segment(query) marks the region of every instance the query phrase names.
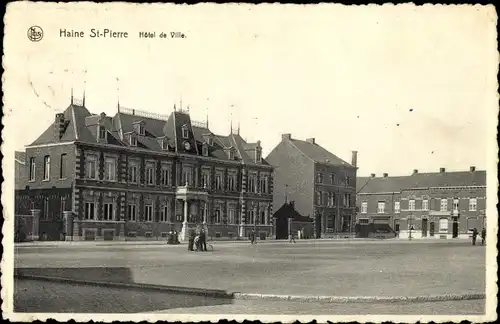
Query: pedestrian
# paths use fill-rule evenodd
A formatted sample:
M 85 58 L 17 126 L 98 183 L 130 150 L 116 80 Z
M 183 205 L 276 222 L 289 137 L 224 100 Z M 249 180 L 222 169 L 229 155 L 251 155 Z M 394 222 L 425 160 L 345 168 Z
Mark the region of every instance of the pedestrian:
M 255 234 L 255 230 L 252 230 L 250 234 L 250 236 L 251 244 L 254 245 L 255 243 L 256 236 Z
M 290 242 L 289 240 L 290 244 L 293 240 L 294 243 L 296 243 L 294 233 L 292 230 L 290 233 Z
M 482 239 L 482 243 L 483 247 L 485 245 L 486 235 L 486 230 L 487 229 L 483 228 L 481 234 Z
M 195 237 L 196 235 L 195 236 L 195 231 L 191 229 L 190 231 L 189 229 L 189 236 L 188 249 L 189 251 L 193 251 Z
M 478 232 L 477 228 L 474 228 L 472 232 L 472 245 L 476 245 L 476 241 L 478 233 Z
M 206 238 L 206 234 L 204 229 L 201 229 L 200 234 L 200 245 L 201 251 L 207 251 Z

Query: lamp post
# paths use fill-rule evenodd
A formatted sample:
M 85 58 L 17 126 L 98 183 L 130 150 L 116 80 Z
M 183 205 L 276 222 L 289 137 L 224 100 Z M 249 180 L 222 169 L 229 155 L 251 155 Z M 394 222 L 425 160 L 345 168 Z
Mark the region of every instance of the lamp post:
M 411 224 L 412 218 L 412 214 L 410 214 L 408 215 L 409 225 L 409 240 L 412 240 L 412 222 Z

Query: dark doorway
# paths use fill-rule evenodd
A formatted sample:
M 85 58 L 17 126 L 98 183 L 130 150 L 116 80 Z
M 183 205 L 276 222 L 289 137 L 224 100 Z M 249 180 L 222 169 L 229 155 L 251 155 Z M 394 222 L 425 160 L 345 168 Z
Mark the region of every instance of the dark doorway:
M 316 238 L 321 238 L 321 232 L 322 228 L 321 223 L 321 218 L 322 218 L 320 214 L 317 214 L 315 217 L 315 232 Z
M 281 218 L 276 218 L 275 224 L 276 228 L 276 239 L 288 239 L 288 218 L 284 217 L 279 217 Z
M 39 227 L 40 239 L 44 241 L 55 241 L 64 240 L 63 235 L 63 221 L 58 219 L 59 220 L 40 220 Z
M 428 225 L 428 220 L 426 219 L 422 219 L 421 232 L 422 230 L 422 237 L 427 237 Z
M 431 237 L 433 237 L 435 233 L 435 224 L 432 220 L 432 222 L 430 222 L 429 227 L 429 233 Z
M 454 238 L 458 237 L 458 229 L 459 225 L 458 221 L 458 217 L 453 217 L 453 221 L 452 236 Z

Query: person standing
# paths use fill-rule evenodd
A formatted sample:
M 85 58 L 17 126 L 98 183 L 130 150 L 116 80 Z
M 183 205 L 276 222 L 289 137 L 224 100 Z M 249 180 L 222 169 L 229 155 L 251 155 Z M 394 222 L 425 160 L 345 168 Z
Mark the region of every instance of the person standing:
M 255 236 L 255 230 L 252 230 L 250 234 L 250 236 L 251 244 L 254 245 L 255 243 L 256 234 Z
M 207 251 L 206 238 L 206 234 L 204 229 L 201 229 L 200 234 L 200 243 L 201 251 Z
M 472 245 L 476 245 L 476 241 L 478 233 L 478 232 L 477 228 L 474 228 L 472 232 Z
M 483 247 L 485 245 L 486 235 L 486 230 L 487 229 L 483 228 L 481 234 L 482 239 L 482 243 Z
M 189 251 L 193 251 L 194 244 L 194 240 L 196 235 L 195 231 L 192 229 L 190 230 L 189 231 L 189 236 L 188 249 Z
M 296 243 L 295 238 L 294 232 L 292 231 L 290 231 L 290 242 L 289 240 L 290 244 L 293 240 L 294 243 Z

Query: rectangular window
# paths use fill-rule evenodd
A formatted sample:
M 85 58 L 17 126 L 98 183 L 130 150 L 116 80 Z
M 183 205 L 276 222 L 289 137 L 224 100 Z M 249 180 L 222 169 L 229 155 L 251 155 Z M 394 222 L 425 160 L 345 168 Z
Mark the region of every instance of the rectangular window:
M 477 211 L 477 198 L 470 198 L 469 201 L 469 211 Z
M 446 199 L 441 199 L 440 206 L 440 211 L 447 211 L 448 209 L 448 200 Z
M 61 154 L 60 163 L 60 179 L 65 179 L 67 176 L 67 154 Z
M 105 127 L 103 126 L 99 126 L 99 139 L 104 139 L 102 140 L 106 139 L 106 136 L 107 132 Z
M 228 210 L 228 224 L 236 224 L 236 211 L 234 207 L 230 207 Z
M 397 200 L 394 204 L 394 212 L 396 213 L 400 213 L 400 202 L 398 201 Z
M 104 203 L 104 220 L 114 220 L 114 212 L 113 203 Z
M 215 178 L 215 184 L 216 190 L 220 190 L 219 191 L 223 190 L 223 185 L 222 174 L 220 173 L 216 173 Z
M 316 194 L 316 204 L 318 205 L 322 205 L 322 193 L 321 191 L 317 191 Z
M 61 207 L 60 209 L 61 213 L 61 217 L 62 216 L 64 211 L 66 210 L 66 197 L 61 197 Z
M 367 212 L 367 202 L 362 202 L 361 207 L 361 212 L 362 214 L 366 214 Z
M 137 172 L 138 168 L 136 164 L 130 164 L 128 168 L 128 181 L 131 183 L 137 183 Z
M 203 171 L 202 174 L 202 187 L 205 188 L 210 188 L 210 176 L 209 171 Z
M 185 169 L 184 168 L 182 175 L 182 179 L 185 186 L 190 186 L 192 183 L 192 174 L 191 169 L 187 169 L 189 168 Z
M 35 159 L 36 158 L 32 157 L 30 159 L 30 173 L 29 177 L 30 181 L 35 181 L 35 176 L 36 166 Z
M 116 181 L 116 159 L 114 158 L 106 158 L 105 161 L 105 180 L 108 181 Z
M 236 175 L 234 174 L 230 174 L 228 177 L 228 189 L 231 191 L 236 191 Z
M 343 206 L 346 207 L 350 207 L 350 201 L 351 195 L 349 194 L 344 194 L 343 197 Z
M 132 146 L 136 147 L 137 145 L 137 138 L 135 134 L 130 134 L 129 136 L 130 146 Z
M 86 202 L 85 205 L 84 216 L 86 220 L 94 220 L 95 218 L 95 203 L 93 202 Z
M 145 205 L 144 208 L 144 218 L 146 222 L 152 222 L 153 220 L 153 205 Z
M 454 211 L 458 211 L 459 209 L 459 199 L 454 199 L 453 202 L 453 209 Z
M 331 185 L 335 184 L 335 179 L 336 181 L 335 174 L 336 173 L 331 173 L 330 176 L 330 184 L 333 184 Z
M 408 209 L 411 211 L 414 211 L 415 209 L 415 200 L 411 199 L 413 200 L 409 200 L 409 204 L 408 207 L 409 205 Z
M 380 213 L 385 213 L 385 202 L 378 202 L 378 207 L 377 212 Z
M 127 209 L 127 216 L 129 221 L 136 221 L 136 205 L 134 204 L 128 204 Z
M 97 164 L 97 160 L 96 156 L 87 156 L 86 159 L 86 177 L 89 179 L 96 179 L 97 177 L 97 172 L 96 168 Z
M 260 192 L 264 194 L 268 193 L 267 192 L 268 182 L 268 178 L 267 176 L 263 176 L 262 178 L 261 176 L 260 187 Z
M 255 224 L 255 211 L 254 209 L 250 209 L 248 212 L 248 224 Z
M 220 224 L 221 222 L 221 210 L 220 206 L 218 206 L 215 208 L 214 215 L 214 220 L 213 220 L 215 224 Z
M 44 159 L 44 176 L 43 180 L 46 181 L 50 179 L 50 156 L 45 156 Z
M 248 186 L 249 192 L 254 193 L 256 192 L 256 176 L 254 175 L 250 175 L 248 181 Z
M 319 183 L 323 183 L 323 173 L 319 172 L 318 172 L 316 176 L 316 182 Z
M 182 135 L 184 139 L 188 139 L 188 130 L 187 126 L 183 126 L 182 129 Z
M 328 194 L 328 206 L 331 207 L 335 206 L 335 194 L 336 193 L 330 192 Z
M 345 185 L 349 185 L 351 181 L 350 177 L 349 176 L 345 176 Z
M 146 168 L 146 181 L 148 185 L 153 185 L 155 184 L 154 170 L 154 165 L 149 164 Z
M 168 186 L 169 184 L 169 170 L 168 168 L 164 166 L 161 170 L 161 185 L 164 186 Z
M 422 202 L 422 210 L 429 210 L 429 206 L 427 198 L 426 200 L 425 198 Z
M 170 213 L 169 212 L 169 206 L 167 201 L 167 205 L 165 205 L 161 208 L 160 221 L 161 222 L 168 222 L 168 218 Z

